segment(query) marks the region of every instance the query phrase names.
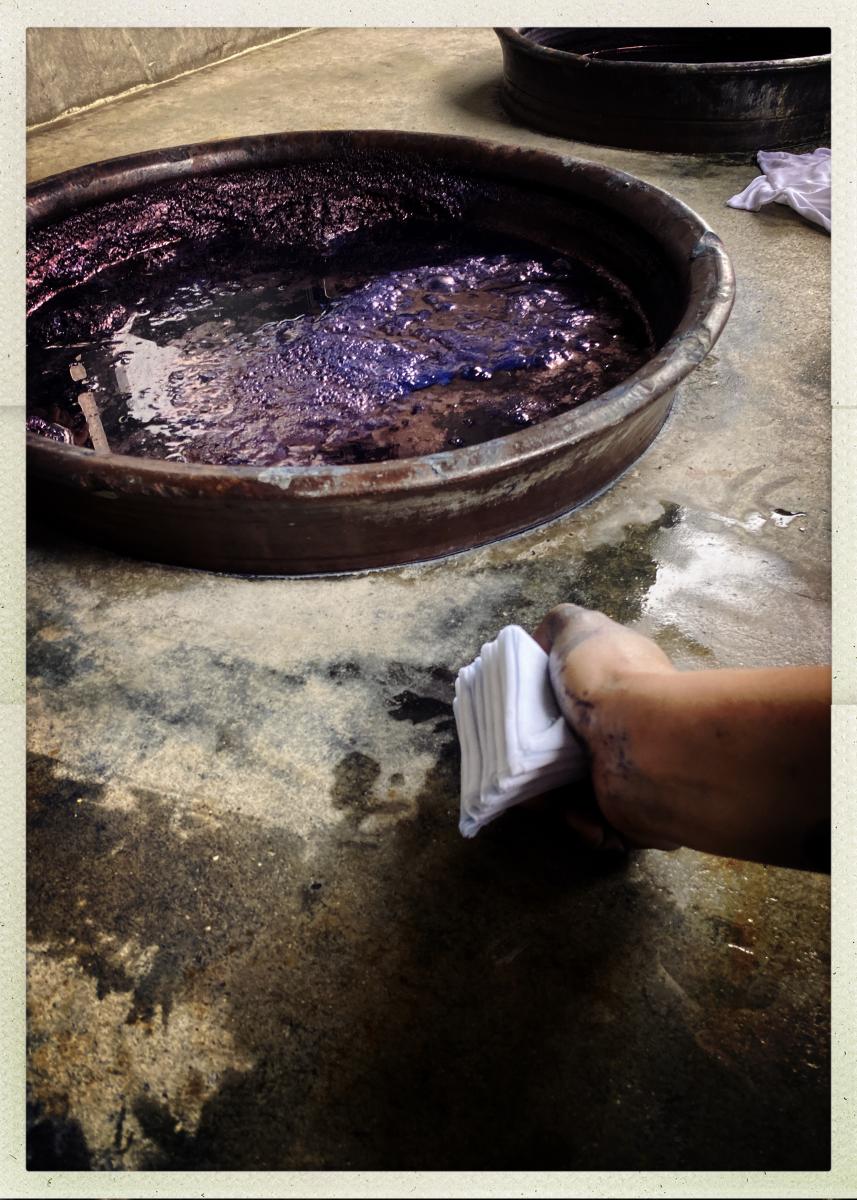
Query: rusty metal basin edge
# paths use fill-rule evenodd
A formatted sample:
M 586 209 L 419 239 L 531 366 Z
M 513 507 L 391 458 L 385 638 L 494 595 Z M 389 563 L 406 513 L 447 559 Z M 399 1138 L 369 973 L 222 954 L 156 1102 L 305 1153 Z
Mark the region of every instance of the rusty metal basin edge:
M 436 557 L 527 528 L 586 501 L 616 478 L 650 444 L 666 417 L 675 386 L 705 357 L 724 327 L 734 300 L 734 276 L 723 245 L 706 224 L 680 201 L 642 181 L 587 161 L 466 138 L 384 131 L 273 134 L 151 152 L 82 168 L 39 182 L 29 190 L 28 220 L 41 225 L 79 206 L 124 193 L 149 182 L 201 170 L 227 170 L 314 155 L 325 156 L 360 146 L 428 153 L 461 168 L 548 183 L 585 195 L 642 224 L 688 278 L 688 301 L 680 323 L 659 352 L 627 381 L 574 410 L 523 431 L 471 447 L 419 458 L 350 466 L 298 467 L 222 467 L 103 455 L 28 435 L 28 476 L 35 511 L 60 503 L 67 520 L 84 535 L 117 549 L 164 561 L 240 572 L 297 574 L 352 570 Z
M 831 63 L 830 53 L 778 59 L 711 62 L 666 62 L 624 59 L 620 61 L 607 59 L 593 59 L 575 52 L 538 44 L 520 32 L 518 27 L 495 27 L 494 31 L 500 39 L 514 43 L 519 50 L 537 59 L 552 59 L 558 62 L 574 61 L 591 69 L 610 71 L 620 79 L 627 76 L 629 66 L 638 71 L 669 75 L 724 74 L 737 71 L 748 72 L 755 71 L 805 69 Z

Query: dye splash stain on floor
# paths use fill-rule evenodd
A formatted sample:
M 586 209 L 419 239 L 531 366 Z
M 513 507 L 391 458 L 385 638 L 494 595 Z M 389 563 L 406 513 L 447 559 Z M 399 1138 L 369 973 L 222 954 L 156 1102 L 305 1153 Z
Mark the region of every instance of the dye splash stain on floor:
M 303 258 L 258 249 L 201 262 L 199 252 L 111 266 L 83 284 L 50 297 L 30 314 L 28 341 L 28 427 L 32 432 L 82 446 L 92 446 L 91 406 L 95 404 L 106 443 L 114 453 L 211 464 L 337 464 L 402 458 L 474 444 L 541 422 L 599 395 L 631 375 L 654 351 L 651 331 L 628 291 L 597 267 L 526 244 L 412 224 L 383 243 L 365 238 L 338 254 Z

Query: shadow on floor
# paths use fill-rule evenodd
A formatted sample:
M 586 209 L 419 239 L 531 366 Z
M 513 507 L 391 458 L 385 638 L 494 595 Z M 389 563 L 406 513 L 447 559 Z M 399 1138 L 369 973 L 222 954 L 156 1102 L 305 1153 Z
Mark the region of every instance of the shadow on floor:
M 127 1106 L 152 1148 L 140 1165 L 155 1169 L 821 1169 L 827 1160 L 823 1079 L 818 1095 L 795 1091 L 790 1055 L 768 1048 L 738 1064 L 714 1045 L 701 1043 L 676 990 L 740 1023 L 749 1005 L 745 987 L 714 976 L 703 945 L 709 927 L 678 912 L 627 861 L 579 855 L 556 812 L 515 811 L 468 843 L 454 829 L 459 759 L 450 734 L 407 816 L 382 830 L 372 823 L 391 808 L 371 757 L 349 752 L 337 768 L 332 798 L 343 819 L 317 855 L 292 836 L 237 814 L 214 830 L 149 792 L 130 810 L 104 807 L 97 787 L 59 778 L 50 759 L 33 759 L 30 794 L 30 926 L 34 937 L 96 978 L 100 994 L 128 993 L 127 1019 L 142 1036 L 183 1002 L 227 1002 L 229 1033 L 248 1070 L 228 1070 L 204 1104 L 195 1133 L 186 1131 L 158 1087 L 129 1097 Z M 104 949 L 128 938 L 161 948 L 143 975 L 137 978 Z M 661 954 L 679 979 L 672 990 L 657 985 Z M 752 1001 L 762 1014 L 777 992 Z
M 498 126 L 498 137 L 504 128 L 507 132 L 515 127 L 514 122 L 501 103 L 502 74 L 498 72 L 480 79 L 476 77 L 463 86 L 460 82 L 460 71 L 449 72 L 449 84 L 442 77 L 439 81 L 439 87 L 445 94 L 449 102 L 467 116 L 489 121 Z

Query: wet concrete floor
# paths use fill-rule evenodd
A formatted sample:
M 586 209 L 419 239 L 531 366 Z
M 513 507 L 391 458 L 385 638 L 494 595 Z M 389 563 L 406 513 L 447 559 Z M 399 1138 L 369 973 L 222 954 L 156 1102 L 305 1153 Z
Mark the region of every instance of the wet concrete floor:
M 468 843 L 457 834 L 457 751 L 450 706 L 453 675 L 506 622 L 532 627 L 549 606 L 566 598 L 599 608 L 655 637 L 682 668 L 803 663 L 829 660 L 829 239 L 784 208 L 750 215 L 723 206 L 756 172 L 750 163 L 607 150 L 540 136 L 510 124 L 496 101 L 500 49 L 490 29 L 346 30 L 313 32 L 43 129 L 29 139 L 30 178 L 134 150 L 266 130 L 360 126 L 456 131 L 598 159 L 664 186 L 700 212 L 724 238 L 738 275 L 738 301 L 721 343 L 682 389 L 669 422 L 649 453 L 604 497 L 547 527 L 443 562 L 339 579 L 247 580 L 156 566 L 34 534 L 29 551 L 29 1107 L 32 1165 L 60 1168 L 823 1169 L 829 1162 L 829 890 L 826 878 L 693 854 L 646 852 L 617 864 L 579 854 L 545 817 L 517 812 Z

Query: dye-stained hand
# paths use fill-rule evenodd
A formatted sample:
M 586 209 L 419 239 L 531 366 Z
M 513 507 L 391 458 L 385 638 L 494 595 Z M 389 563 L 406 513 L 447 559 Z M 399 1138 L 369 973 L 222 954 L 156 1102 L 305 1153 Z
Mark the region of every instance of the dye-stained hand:
M 568 823 L 593 845 L 673 849 L 682 846 L 713 854 L 817 871 L 830 870 L 830 667 L 822 666 L 731 668 L 678 671 L 655 642 L 621 626 L 602 614 L 564 603 L 547 614 L 533 636 L 549 654 L 551 682 L 563 715 L 589 752 L 594 802 L 569 796 Z
M 637 745 L 632 684 L 636 677 L 672 674 L 675 670 L 666 654 L 651 640 L 620 625 L 602 613 L 563 603 L 547 614 L 532 636 L 550 656 L 551 682 L 561 710 L 568 724 L 588 749 L 595 805 L 590 798 L 577 802 L 572 798 L 566 813 L 568 824 L 589 844 L 600 849 L 618 849 L 626 846 L 675 849 L 678 844 L 663 835 L 661 807 L 651 781 L 643 775 L 644 756 Z

